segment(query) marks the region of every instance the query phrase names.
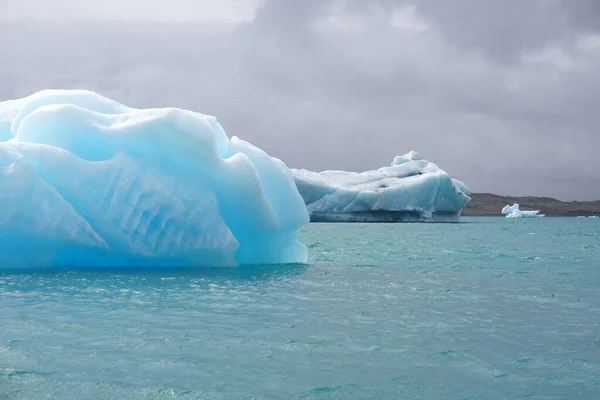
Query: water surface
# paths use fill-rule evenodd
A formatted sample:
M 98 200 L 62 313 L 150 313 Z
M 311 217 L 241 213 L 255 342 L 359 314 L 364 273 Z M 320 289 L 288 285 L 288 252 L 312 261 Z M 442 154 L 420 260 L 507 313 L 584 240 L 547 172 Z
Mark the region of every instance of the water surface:
M 550 218 L 523 220 L 496 218 L 463 218 L 461 224 L 310 224 L 300 234 L 310 251 L 310 265 L 208 269 L 27 271 L 0 269 L 0 399 L 506 399 L 600 399 L 600 219 Z

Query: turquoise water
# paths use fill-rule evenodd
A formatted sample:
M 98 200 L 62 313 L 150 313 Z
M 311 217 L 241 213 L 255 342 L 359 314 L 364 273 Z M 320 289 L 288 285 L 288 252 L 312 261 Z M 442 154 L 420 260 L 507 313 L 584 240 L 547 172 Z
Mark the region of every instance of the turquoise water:
M 310 265 L 219 269 L 27 271 L 0 270 L 0 399 L 476 399 L 600 399 L 600 219 L 553 218 L 522 220 L 498 218 L 464 218 L 462 224 L 311 224 L 301 234 L 310 251 Z

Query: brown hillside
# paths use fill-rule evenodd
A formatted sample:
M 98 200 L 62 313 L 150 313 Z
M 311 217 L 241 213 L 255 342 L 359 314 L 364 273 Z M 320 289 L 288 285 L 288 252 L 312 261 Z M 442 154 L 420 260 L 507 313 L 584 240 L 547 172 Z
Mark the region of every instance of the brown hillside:
M 515 203 L 519 203 L 521 210 L 539 210 L 547 216 L 581 216 L 600 215 L 600 201 L 580 202 L 575 201 L 569 202 L 564 202 L 553 198 L 545 197 L 531 197 L 533 196 L 519 197 L 502 196 L 486 193 L 473 193 L 470 202 L 463 210 L 462 215 L 467 216 L 502 216 L 501 211 L 504 206 Z

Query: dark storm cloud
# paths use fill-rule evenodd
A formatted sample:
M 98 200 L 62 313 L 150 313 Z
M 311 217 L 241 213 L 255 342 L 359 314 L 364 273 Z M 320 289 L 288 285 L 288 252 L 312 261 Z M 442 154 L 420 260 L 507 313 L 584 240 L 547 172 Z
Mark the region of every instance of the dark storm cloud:
M 135 107 L 178 106 L 216 115 L 229 133 L 250 141 L 295 168 L 364 170 L 388 164 L 394 155 L 415 150 L 464 181 L 475 191 L 556 196 L 565 199 L 600 198 L 599 118 L 600 92 L 600 18 L 598 1 L 485 1 L 471 0 L 373 1 L 270 0 L 257 10 L 252 21 L 220 26 L 172 22 L 186 13 L 172 13 L 164 22 L 158 14 L 134 25 L 105 20 L 82 23 L 36 20 L 25 21 L 22 13 L 1 25 L 0 98 L 16 98 L 46 87 L 89 88 Z M 189 11 L 202 15 L 203 6 Z
M 539 46 L 547 42 L 573 38 L 573 36 L 586 31 L 596 31 L 600 26 L 600 3 L 595 0 L 577 0 L 573 1 L 551 0 L 533 0 L 527 1 L 515 0 L 493 1 L 463 0 L 444 1 L 434 0 L 419 0 L 418 9 L 440 28 L 442 32 L 456 44 L 466 49 L 477 49 L 496 59 L 508 61 L 513 60 L 524 50 L 534 50 Z

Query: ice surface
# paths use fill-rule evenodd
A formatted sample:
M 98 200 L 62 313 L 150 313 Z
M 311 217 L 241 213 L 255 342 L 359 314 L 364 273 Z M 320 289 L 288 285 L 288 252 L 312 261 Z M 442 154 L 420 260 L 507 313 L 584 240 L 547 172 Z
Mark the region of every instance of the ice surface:
M 297 230 L 309 221 L 304 203 L 295 186 L 293 174 L 283 163 L 237 137 L 229 138 L 214 117 L 175 108 L 155 109 L 133 109 L 89 91 L 57 91 L 47 90 L 19 100 L 0 102 L 0 215 L 0 267 L 23 266 L 91 265 L 188 266 L 307 262 L 307 249 L 297 241 Z
M 511 206 L 509 205 L 505 206 L 502 210 L 502 214 L 505 214 L 507 218 L 529 218 L 544 217 L 544 214 L 539 214 L 540 210 L 528 211 L 522 211 L 519 209 L 519 205 L 520 204 L 516 203 Z
M 297 186 L 308 208 L 312 221 L 336 221 L 395 222 L 400 221 L 419 222 L 457 222 L 462 209 L 469 203 L 471 193 L 464 183 L 452 178 L 436 165 L 423 159 L 417 152 L 412 151 L 404 155 L 395 157 L 391 165 L 377 170 L 359 173 L 340 171 L 313 172 L 305 170 L 292 170 L 295 176 Z

